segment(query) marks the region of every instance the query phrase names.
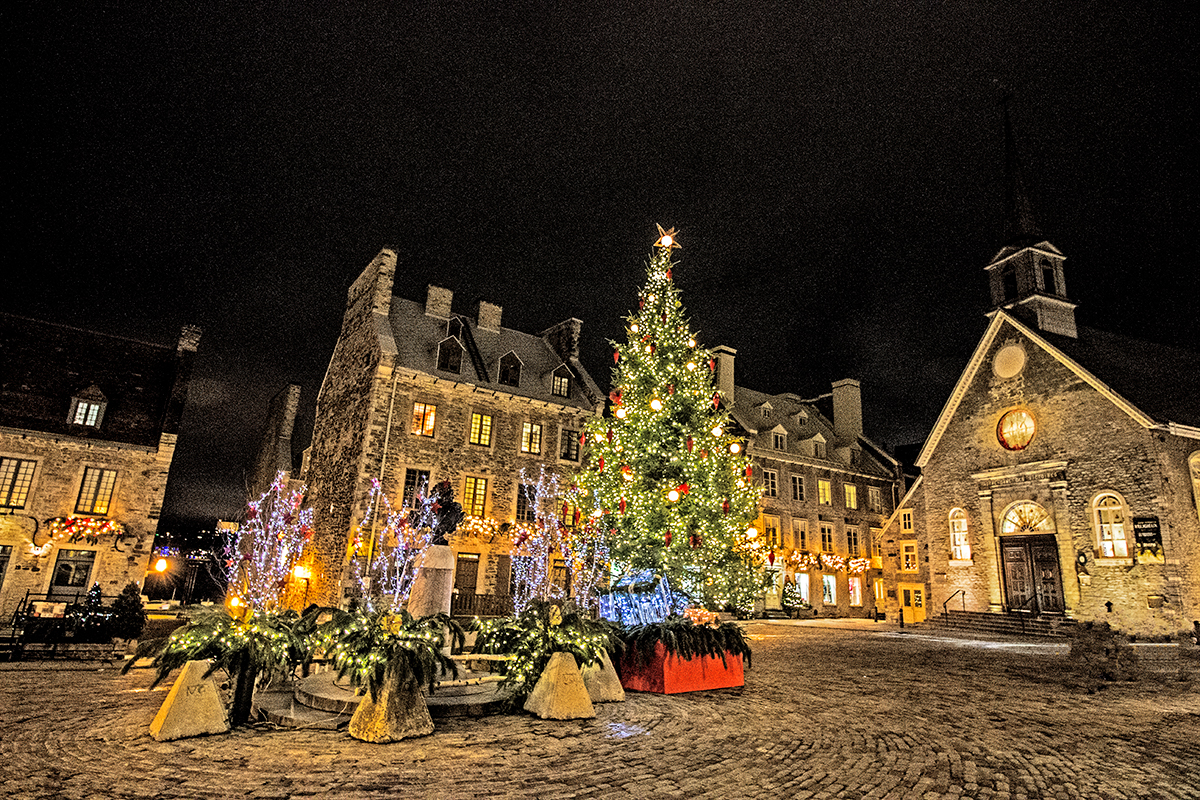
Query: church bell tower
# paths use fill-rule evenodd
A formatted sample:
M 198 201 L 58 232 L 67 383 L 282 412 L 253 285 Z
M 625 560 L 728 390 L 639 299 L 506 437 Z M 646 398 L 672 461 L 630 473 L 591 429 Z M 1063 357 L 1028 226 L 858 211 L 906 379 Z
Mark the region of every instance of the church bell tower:
M 992 307 L 1008 311 L 1046 332 L 1077 338 L 1075 315 L 1076 304 L 1067 298 L 1064 271 L 1065 255 L 1044 237 L 1036 223 L 1025 187 L 1014 139 L 1008 105 L 1009 96 L 1006 92 L 1002 100 L 1005 140 L 1005 243 L 985 269 L 988 274 Z

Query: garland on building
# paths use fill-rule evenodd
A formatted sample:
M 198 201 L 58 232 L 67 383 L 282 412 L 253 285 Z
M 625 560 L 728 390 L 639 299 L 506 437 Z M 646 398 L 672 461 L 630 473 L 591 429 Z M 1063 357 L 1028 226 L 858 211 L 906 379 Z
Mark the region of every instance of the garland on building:
M 110 535 L 120 537 L 126 535 L 126 528 L 122 523 L 109 519 L 90 517 L 57 517 L 45 521 L 50 537 L 50 541 L 65 541 L 72 544 L 82 542 L 92 545 L 98 544 L 102 536 Z
M 673 232 L 660 230 L 661 235 L 648 265 L 646 284 L 639 294 L 639 312 L 626 318 L 627 342 L 615 344 L 610 416 L 589 420 L 582 442 L 588 449 L 588 463 L 579 480 L 579 505 L 591 510 L 595 526 L 608 537 L 615 583 L 626 573 L 648 570 L 668 576 L 672 584 L 712 610 L 732 606 L 749 611 L 760 587 L 764 552 L 756 531 L 747 530 L 756 515 L 760 491 L 751 478 L 751 462 L 731 430 L 730 417 L 714 384 L 715 361 L 712 354 L 697 345 L 672 278 L 671 251 L 679 247 Z

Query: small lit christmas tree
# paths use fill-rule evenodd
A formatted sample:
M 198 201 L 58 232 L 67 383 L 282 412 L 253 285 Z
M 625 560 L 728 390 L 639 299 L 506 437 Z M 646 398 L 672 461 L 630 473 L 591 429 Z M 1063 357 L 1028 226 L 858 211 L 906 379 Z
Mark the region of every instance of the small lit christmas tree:
M 313 534 L 311 509 L 301 509 L 306 486 L 287 491 L 285 473 L 279 472 L 269 489 L 257 500 L 248 503 L 244 521 L 226 544 L 226 573 L 231 601 L 257 612 L 277 612 L 283 607 L 284 594 L 295 565 Z
M 748 527 L 756 515 L 760 491 L 752 481 L 743 443 L 729 433 L 730 421 L 714 382 L 715 362 L 712 354 L 699 346 L 685 316 L 678 288 L 672 283 L 672 250 L 679 247 L 673 232 L 659 229 L 660 236 L 649 264 L 646 284 L 639 294 L 639 312 L 626 318 L 627 343 L 615 344 L 611 416 L 590 420 L 585 435 L 590 460 L 579 481 L 581 503 L 591 505 L 596 522 L 609 533 L 614 584 L 630 573 L 647 570 L 668 577 L 671 585 L 713 610 L 731 606 L 748 611 L 761 587 L 762 547 Z

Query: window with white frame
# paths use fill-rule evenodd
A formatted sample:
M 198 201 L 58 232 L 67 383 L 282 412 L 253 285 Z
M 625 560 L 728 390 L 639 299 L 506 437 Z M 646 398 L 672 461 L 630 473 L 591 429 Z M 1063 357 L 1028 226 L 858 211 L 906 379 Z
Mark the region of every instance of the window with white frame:
M 502 357 L 499 362 L 498 377 L 498 382 L 502 385 L 514 387 L 519 387 L 520 381 L 521 362 L 514 352 L 509 352 Z
M 916 541 L 900 542 L 901 550 L 901 558 L 900 571 L 905 572 L 914 572 L 918 571 L 918 554 Z
M 110 505 L 117 475 L 117 470 L 87 467 L 84 471 L 84 476 L 74 512 L 84 514 L 107 515 Z
M 775 431 L 772 435 L 772 439 L 773 449 L 782 451 L 786 449 L 786 435 Z
M 831 482 L 828 480 L 818 480 L 818 503 L 824 505 L 832 505 L 832 493 Z
M 565 397 L 569 397 L 571 384 L 571 373 L 565 366 L 557 368 L 552 376 L 552 394 L 556 396 Z
M 471 416 L 471 420 L 469 436 L 469 443 L 487 447 L 491 445 L 492 435 L 493 415 L 475 412 Z
M 822 574 L 823 602 L 827 605 L 836 605 L 836 575 Z
M 772 515 L 764 515 L 763 519 L 764 523 L 764 535 L 767 546 L 774 548 L 781 546 L 780 535 L 780 517 Z
M 821 541 L 821 546 L 822 552 L 830 553 L 834 552 L 834 536 L 833 525 L 823 523 L 820 525 Z
M 880 487 L 870 486 L 868 489 L 868 508 L 871 512 L 878 513 L 882 513 L 883 509 L 882 494 Z
M 36 465 L 36 461 L 11 458 L 0 458 L 0 507 L 12 509 L 23 509 L 26 504 Z
M 808 546 L 807 536 L 808 530 L 808 521 L 804 519 L 792 519 L 793 541 L 793 546 L 797 549 L 803 551 L 808 551 Z
M 791 475 L 792 501 L 802 501 L 805 499 L 804 484 L 803 477 L 800 475 Z
M 910 509 L 905 509 L 900 512 L 900 529 L 902 534 L 909 534 L 913 533 L 914 529 L 913 511 Z
M 517 522 L 532 523 L 536 521 L 536 496 L 537 486 L 533 484 L 519 484 L 517 492 L 515 518 Z
M 764 496 L 771 497 L 776 497 L 778 493 L 778 484 L 777 471 L 763 469 L 763 484 Z
M 850 557 L 857 557 L 860 555 L 859 544 L 859 528 L 855 526 L 846 526 L 847 552 Z
M 524 453 L 537 454 L 541 453 L 542 427 L 541 423 L 525 422 L 523 424 L 520 445 L 520 451 Z
M 794 577 L 802 600 L 806 603 L 811 604 L 810 585 L 810 575 L 806 572 L 797 572 Z
M 74 402 L 71 420 L 72 424 L 90 427 L 99 427 L 105 405 L 104 403 L 76 399 Z
M 951 550 L 951 559 L 958 561 L 969 561 L 971 557 L 971 550 L 968 536 L 967 515 L 962 508 L 954 508 L 949 514 L 949 526 Z
M 845 508 L 850 509 L 858 509 L 857 491 L 857 487 L 852 484 L 844 484 L 844 492 Z
M 1110 492 L 1098 495 L 1093 502 L 1095 525 L 1098 537 L 1100 558 L 1124 558 L 1129 556 L 1127 517 L 1124 500 L 1118 495 Z
M 871 552 L 872 558 L 882 558 L 882 529 L 878 528 L 870 528 L 871 544 L 870 542 Z
M 863 604 L 863 578 L 860 576 L 849 576 L 848 582 L 849 605 L 853 607 L 861 607 Z
M 463 347 L 457 338 L 451 337 L 440 342 L 438 346 L 437 361 L 437 369 L 457 374 L 461 372 L 461 367 L 463 352 Z

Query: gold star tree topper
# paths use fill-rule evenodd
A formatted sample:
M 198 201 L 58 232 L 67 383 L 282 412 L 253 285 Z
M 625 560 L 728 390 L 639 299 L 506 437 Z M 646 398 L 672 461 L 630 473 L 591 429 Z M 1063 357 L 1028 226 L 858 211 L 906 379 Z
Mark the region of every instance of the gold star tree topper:
M 653 246 L 670 249 L 671 248 L 681 248 L 676 239 L 676 232 L 673 226 L 670 230 L 664 230 L 661 225 L 656 223 L 660 236 Z

